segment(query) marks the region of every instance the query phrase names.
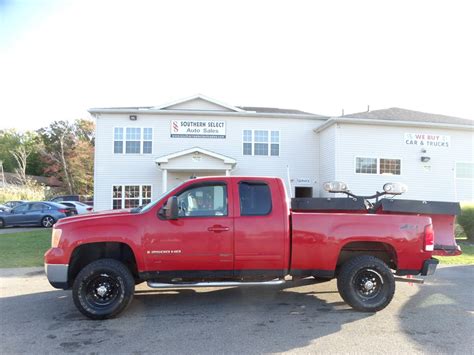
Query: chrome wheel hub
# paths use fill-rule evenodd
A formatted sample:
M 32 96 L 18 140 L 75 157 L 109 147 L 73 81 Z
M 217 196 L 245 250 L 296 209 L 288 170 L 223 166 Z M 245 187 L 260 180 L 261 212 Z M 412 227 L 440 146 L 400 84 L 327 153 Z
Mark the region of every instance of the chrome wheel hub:
M 108 288 L 103 285 L 102 285 L 96 289 L 97 294 L 101 297 L 102 297 L 106 294 L 108 290 L 106 289 Z
M 364 287 L 367 291 L 369 291 L 373 289 L 374 285 L 375 284 L 371 281 L 369 280 L 365 282 Z

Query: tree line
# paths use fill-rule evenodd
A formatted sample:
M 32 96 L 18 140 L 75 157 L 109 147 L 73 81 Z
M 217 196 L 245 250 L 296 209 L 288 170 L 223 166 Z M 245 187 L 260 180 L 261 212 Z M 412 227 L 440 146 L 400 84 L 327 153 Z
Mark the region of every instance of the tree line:
M 64 191 L 70 194 L 92 195 L 93 191 L 93 171 L 95 138 L 94 133 L 95 129 L 93 121 L 84 119 L 78 119 L 73 122 L 63 121 L 55 121 L 48 126 L 35 130 L 20 132 L 13 129 L 0 130 L 0 158 L 5 172 L 16 173 L 21 184 L 28 184 L 28 175 L 45 176 L 55 176 L 63 183 Z

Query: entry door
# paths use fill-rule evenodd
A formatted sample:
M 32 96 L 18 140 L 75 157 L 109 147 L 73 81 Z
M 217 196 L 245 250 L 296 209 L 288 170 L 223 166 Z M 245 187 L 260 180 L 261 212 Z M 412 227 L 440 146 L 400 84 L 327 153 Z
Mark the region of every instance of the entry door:
M 228 204 L 228 197 L 230 186 L 223 182 L 221 183 L 213 181 L 212 183 L 199 183 L 190 185 L 178 194 L 179 218 L 175 220 L 165 220 L 157 219 L 156 231 L 153 235 L 147 237 L 146 253 L 147 263 L 150 269 L 157 271 L 165 277 L 167 273 L 179 277 L 220 277 L 231 276 L 233 271 L 233 242 L 234 232 L 232 208 Z

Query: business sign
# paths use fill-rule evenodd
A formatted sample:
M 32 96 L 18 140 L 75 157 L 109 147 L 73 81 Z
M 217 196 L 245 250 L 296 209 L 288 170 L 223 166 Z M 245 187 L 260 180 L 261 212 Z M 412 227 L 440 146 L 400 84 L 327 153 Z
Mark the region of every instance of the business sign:
M 207 121 L 185 120 L 172 120 L 170 127 L 170 136 L 173 138 L 226 138 L 226 128 L 225 121 Z
M 294 178 L 292 181 L 295 186 L 308 186 L 313 185 L 312 182 L 313 181 L 309 178 Z
M 450 145 L 450 136 L 436 134 L 416 133 L 405 133 L 405 144 L 417 146 L 425 148 L 434 147 L 443 147 L 448 148 Z

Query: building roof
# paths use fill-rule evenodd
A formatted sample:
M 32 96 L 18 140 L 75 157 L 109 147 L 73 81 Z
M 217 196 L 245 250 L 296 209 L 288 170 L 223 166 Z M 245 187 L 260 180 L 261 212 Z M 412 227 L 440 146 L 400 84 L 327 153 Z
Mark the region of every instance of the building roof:
M 292 109 L 284 109 L 268 107 L 260 107 L 240 106 L 236 106 L 248 112 L 267 113 L 271 113 L 292 114 L 304 114 L 317 116 L 322 117 L 326 117 L 324 116 L 323 116 L 298 110 Z
M 371 111 L 351 114 L 345 115 L 340 117 L 347 118 L 354 118 L 379 120 L 394 121 L 402 121 L 428 123 L 448 124 L 461 125 L 474 125 L 474 120 L 455 117 L 437 114 L 434 114 L 393 107 L 395 108 L 391 108 Z
M 300 116 L 316 118 L 317 119 L 329 117 L 292 109 L 284 109 L 268 107 L 234 106 L 213 99 L 201 94 L 197 94 L 187 98 L 178 100 L 161 105 L 155 106 L 131 107 L 119 107 L 97 108 L 88 109 L 90 113 L 117 113 L 124 112 L 129 113 L 133 112 L 140 113 L 168 113 L 185 112 L 190 113 L 195 112 L 199 114 L 203 112 L 217 114 L 230 114 L 257 115 L 290 115 L 294 117 Z M 205 103 L 204 108 L 198 106 L 195 108 L 196 102 Z

